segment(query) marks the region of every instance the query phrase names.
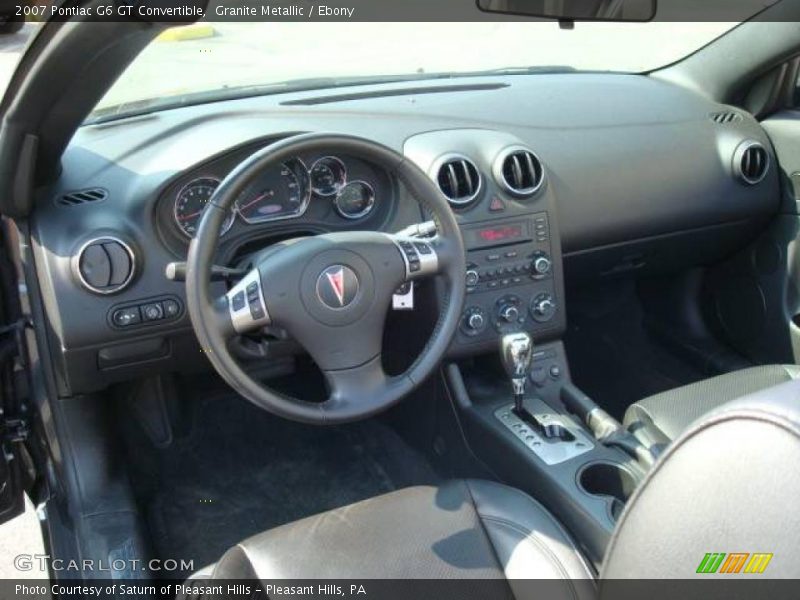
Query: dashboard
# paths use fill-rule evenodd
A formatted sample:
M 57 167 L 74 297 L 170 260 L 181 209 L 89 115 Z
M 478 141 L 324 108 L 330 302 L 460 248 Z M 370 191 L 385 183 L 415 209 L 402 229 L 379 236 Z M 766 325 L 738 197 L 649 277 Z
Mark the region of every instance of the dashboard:
M 165 278 L 166 265 L 184 259 L 199 217 L 217 185 L 246 157 L 274 141 L 299 133 L 313 131 L 359 135 L 389 146 L 413 161 L 437 183 L 459 221 L 467 248 L 467 304 L 450 356 L 474 356 L 493 349 L 501 332 L 518 326 L 532 331 L 537 342 L 559 338 L 566 326 L 565 288 L 583 281 L 660 272 L 713 263 L 751 239 L 777 210 L 780 197 L 778 171 L 768 137 L 752 117 L 731 107 L 718 105 L 690 91 L 645 76 L 589 73 L 501 76 L 349 87 L 343 90 L 309 91 L 191 106 L 81 128 L 64 154 L 60 180 L 40 193 L 31 221 L 33 261 L 48 332 L 48 344 L 62 394 L 87 393 L 116 383 L 162 371 L 209 368 L 186 315 L 183 283 Z M 323 152 L 291 159 L 265 172 L 238 197 L 219 242 L 217 265 L 235 265 L 249 255 L 284 239 L 346 229 L 398 231 L 428 218 L 394 175 L 356 157 Z M 226 284 L 213 282 L 222 295 Z

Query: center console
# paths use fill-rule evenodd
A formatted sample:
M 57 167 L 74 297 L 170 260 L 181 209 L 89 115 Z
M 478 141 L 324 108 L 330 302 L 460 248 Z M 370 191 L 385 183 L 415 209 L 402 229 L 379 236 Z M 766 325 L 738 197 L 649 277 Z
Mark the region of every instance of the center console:
M 525 491 L 542 503 L 563 522 L 583 548 L 586 555 L 594 564 L 600 565 L 622 509 L 646 473 L 648 466 L 618 446 L 599 440 L 580 418 L 570 412 L 561 398 L 564 390 L 576 389 L 569 382 L 569 372 L 562 343 L 557 341 L 536 347 L 531 365 L 526 373 L 527 385 L 519 403 L 515 402 L 512 386 L 503 372 L 497 353 L 472 360 L 451 363 L 445 370 L 445 388 L 456 413 L 465 442 L 476 457 L 503 481 Z M 515 409 L 520 403 L 527 415 L 522 417 Z M 538 374 L 541 369 L 548 375 L 542 381 Z M 550 371 L 559 372 L 557 377 L 550 377 Z
M 569 528 L 592 560 L 599 565 L 622 508 L 652 462 L 645 449 L 638 447 L 621 426 L 572 385 L 561 337 L 566 328 L 563 272 L 555 193 L 546 176 L 546 163 L 508 133 L 467 129 L 454 131 L 434 131 L 409 138 L 403 152 L 428 172 L 451 203 L 462 232 L 466 251 L 466 298 L 460 325 L 448 353 L 451 362 L 445 370 L 445 389 L 459 421 L 459 432 L 474 455 L 502 480 L 528 492 L 548 508 Z

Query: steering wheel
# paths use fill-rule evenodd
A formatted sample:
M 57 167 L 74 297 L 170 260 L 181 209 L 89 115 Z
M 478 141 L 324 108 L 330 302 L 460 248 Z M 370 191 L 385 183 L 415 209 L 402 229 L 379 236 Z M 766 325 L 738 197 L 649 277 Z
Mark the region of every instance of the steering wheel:
M 215 369 L 232 388 L 258 406 L 287 419 L 316 424 L 333 424 L 363 419 L 389 408 L 421 383 L 440 363 L 458 326 L 465 295 L 465 254 L 461 232 L 444 196 L 422 170 L 399 153 L 381 144 L 348 135 L 306 134 L 290 137 L 261 149 L 239 164 L 221 183 L 207 205 L 189 249 L 186 274 L 187 308 L 198 340 Z M 210 284 L 212 266 L 223 223 L 238 196 L 270 165 L 283 163 L 299 154 L 318 151 L 342 153 L 374 163 L 396 178 L 424 209 L 431 213 L 438 233 L 432 238 L 417 238 L 375 231 L 346 231 L 281 242 L 260 253 L 253 268 L 225 294 L 214 298 Z M 285 396 L 258 383 L 241 368 L 227 347 L 230 339 L 270 324 L 284 328 L 312 357 L 325 376 L 330 394 L 324 402 L 310 402 Z M 381 362 L 384 322 L 394 293 L 406 282 L 435 275 L 446 280 L 438 321 L 428 342 L 413 364 L 402 375 L 387 376 Z

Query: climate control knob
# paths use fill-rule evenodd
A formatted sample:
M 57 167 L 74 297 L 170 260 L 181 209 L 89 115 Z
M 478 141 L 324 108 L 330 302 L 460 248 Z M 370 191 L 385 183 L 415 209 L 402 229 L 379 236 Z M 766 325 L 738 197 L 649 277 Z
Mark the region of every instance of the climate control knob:
M 481 313 L 472 313 L 469 317 L 467 321 L 467 326 L 472 330 L 478 331 L 482 329 L 485 325 L 485 319 Z
M 475 306 L 467 309 L 463 315 L 461 325 L 461 331 L 467 335 L 476 335 L 483 331 L 488 323 L 484 312 L 482 308 Z
M 557 306 L 551 295 L 543 292 L 532 299 L 529 309 L 532 317 L 538 322 L 546 322 L 552 319 L 556 312 Z
M 501 307 L 498 313 L 498 319 L 507 323 L 513 323 L 517 321 L 519 317 L 519 310 L 516 306 L 512 305 L 508 305 Z

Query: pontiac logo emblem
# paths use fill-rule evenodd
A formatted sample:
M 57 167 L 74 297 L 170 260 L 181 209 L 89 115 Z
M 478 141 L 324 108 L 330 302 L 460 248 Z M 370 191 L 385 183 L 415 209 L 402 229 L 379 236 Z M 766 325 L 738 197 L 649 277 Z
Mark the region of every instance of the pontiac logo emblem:
M 340 267 L 337 271 L 325 273 L 338 300 L 340 306 L 344 306 L 344 269 Z
M 316 290 L 319 298 L 327 307 L 337 309 L 343 308 L 352 303 L 358 292 L 359 286 L 358 278 L 353 270 L 346 266 L 340 265 L 333 265 L 324 270 L 320 275 L 317 281 Z

